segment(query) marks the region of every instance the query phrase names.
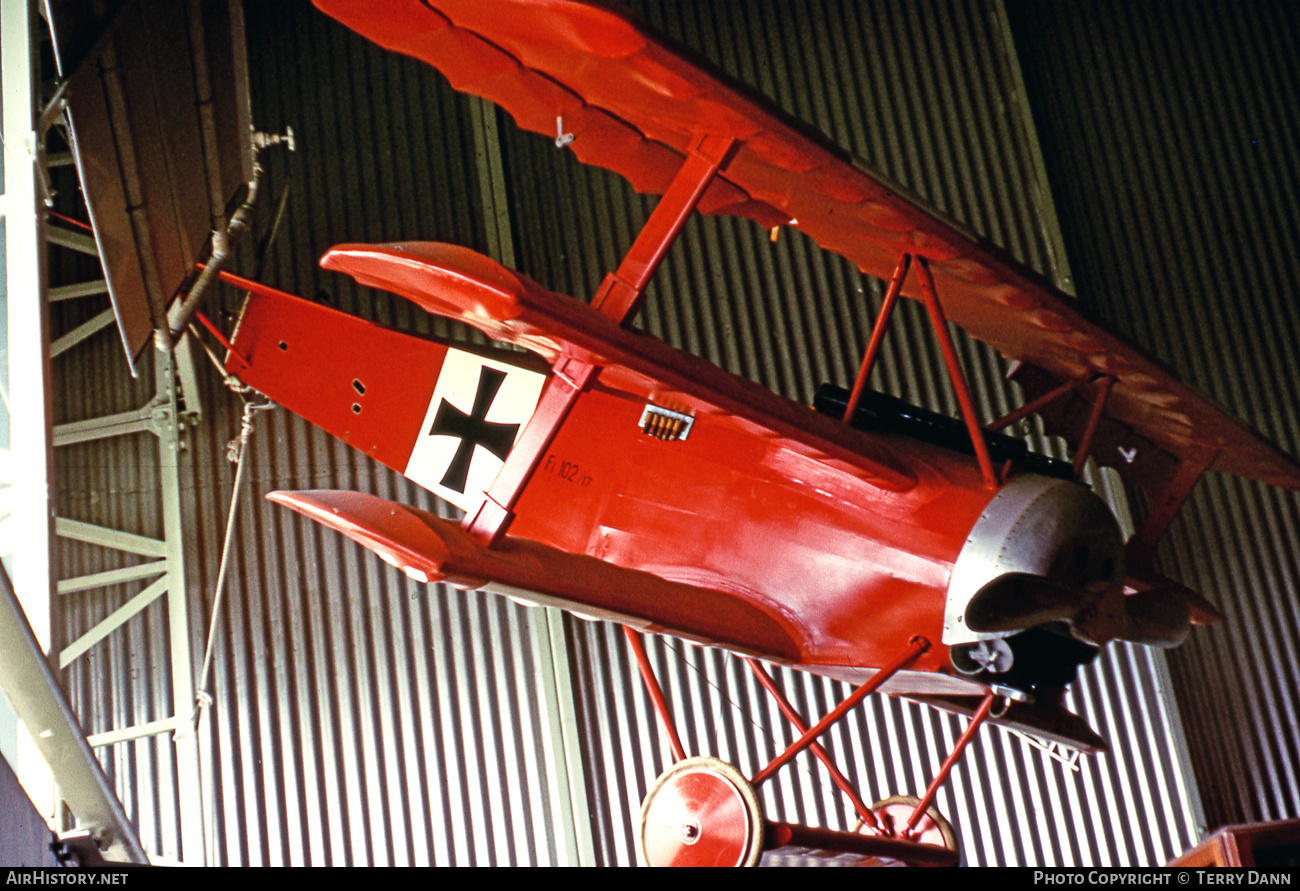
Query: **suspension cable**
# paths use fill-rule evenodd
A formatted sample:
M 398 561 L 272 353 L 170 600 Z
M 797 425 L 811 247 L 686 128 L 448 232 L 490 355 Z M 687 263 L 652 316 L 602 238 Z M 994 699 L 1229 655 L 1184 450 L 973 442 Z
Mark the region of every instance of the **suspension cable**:
M 236 465 L 236 470 L 218 574 L 214 592 L 212 610 L 203 663 L 195 694 L 195 706 L 192 721 L 196 728 L 203 709 L 212 704 L 213 698 L 207 689 L 211 671 L 217 630 L 224 590 L 224 586 L 245 464 L 246 447 L 253 431 L 253 416 L 255 412 L 268 410 L 275 407 L 275 403 L 269 400 L 265 403 L 244 402 L 240 434 L 227 445 L 227 459 Z

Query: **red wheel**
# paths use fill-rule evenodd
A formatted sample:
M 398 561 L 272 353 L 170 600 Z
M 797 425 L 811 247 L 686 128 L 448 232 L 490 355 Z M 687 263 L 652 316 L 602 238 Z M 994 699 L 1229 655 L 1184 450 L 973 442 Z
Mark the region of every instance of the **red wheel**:
M 761 855 L 765 825 L 760 801 L 752 786 L 735 767 L 713 758 L 697 757 L 679 762 L 663 773 L 648 793 L 642 807 L 639 846 L 642 862 L 652 866 L 756 866 Z
M 924 813 L 909 837 L 910 841 L 933 845 L 957 851 L 957 839 L 951 825 L 936 808 L 931 807 Z M 871 808 L 880 822 L 884 834 L 901 835 L 920 799 L 911 795 L 897 795 L 878 803 Z

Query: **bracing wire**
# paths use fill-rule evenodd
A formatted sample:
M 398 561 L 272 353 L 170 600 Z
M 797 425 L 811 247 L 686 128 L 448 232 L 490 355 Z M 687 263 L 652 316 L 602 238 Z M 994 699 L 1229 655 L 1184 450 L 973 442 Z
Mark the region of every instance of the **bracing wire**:
M 215 647 L 216 635 L 219 622 L 235 522 L 245 464 L 248 443 L 252 435 L 254 413 L 276 407 L 274 402 L 256 403 L 245 400 L 240 434 L 228 443 L 227 459 L 236 464 L 236 470 L 212 607 L 204 658 L 195 693 L 195 706 L 192 721 L 197 727 L 203 709 L 211 705 L 214 699 L 208 689 Z

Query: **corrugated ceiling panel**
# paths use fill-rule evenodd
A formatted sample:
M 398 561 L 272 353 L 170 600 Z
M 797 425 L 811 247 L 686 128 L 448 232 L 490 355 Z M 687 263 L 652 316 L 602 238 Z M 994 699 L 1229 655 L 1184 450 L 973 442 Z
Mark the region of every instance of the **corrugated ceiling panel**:
M 1300 451 L 1300 401 L 1296 397 L 1294 349 L 1300 327 L 1299 183 L 1294 160 L 1300 150 L 1300 52 L 1300 9 L 1267 2 L 1071 5 L 1014 2 L 1012 17 L 1080 291 L 1089 303 L 1211 395 L 1294 454 Z M 1209 825 L 1300 816 L 1300 509 L 1300 498 L 1231 479 L 1214 477 L 1198 485 L 1160 552 L 1166 570 L 1219 603 L 1228 619 L 1219 627 L 1197 634 L 1170 659 Z

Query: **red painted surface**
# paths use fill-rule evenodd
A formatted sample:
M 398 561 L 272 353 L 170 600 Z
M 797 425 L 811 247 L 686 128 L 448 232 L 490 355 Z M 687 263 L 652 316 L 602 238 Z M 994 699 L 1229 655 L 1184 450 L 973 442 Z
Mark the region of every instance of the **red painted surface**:
M 376 41 L 440 67 L 456 87 L 499 102 L 526 128 L 554 135 L 557 117 L 579 159 L 617 170 L 641 189 L 666 195 L 595 308 L 556 294 L 466 248 L 430 243 L 343 246 L 329 252 L 321 264 L 539 355 L 553 368 L 548 384 L 485 499 L 460 528 L 429 515 L 356 493 L 279 495 L 277 499 L 362 542 L 419 577 L 490 587 L 862 682 L 917 634 L 932 643 L 890 692 L 984 692 L 981 682 L 956 677 L 940 639 L 953 564 L 1011 468 L 994 468 L 985 449 L 975 459 L 899 436 L 862 433 L 618 323 L 638 306 L 639 292 L 691 207 L 799 229 L 872 274 L 886 278 L 904 254 L 914 255 L 917 273 L 900 293 L 925 299 L 942 334 L 945 316 L 1009 357 L 1039 366 L 1097 406 L 1083 438 L 1090 439 L 1102 415 L 1185 461 L 1278 484 L 1300 489 L 1300 467 L 1191 391 L 1135 348 L 1086 317 L 1041 278 L 920 206 L 770 107 L 670 50 L 632 20 L 602 5 L 562 0 L 397 0 L 384 4 L 317 0 L 320 7 Z M 422 431 L 446 348 L 261 290 L 241 319 L 228 368 L 278 401 L 399 471 L 405 471 Z M 685 440 L 650 435 L 639 423 L 648 404 L 689 416 L 694 426 Z M 1088 565 L 1088 548 L 1054 541 L 1052 560 Z M 1031 546 L 1047 539 L 1027 521 L 1015 533 Z M 967 424 L 976 433 L 972 401 L 960 386 Z M 954 380 L 961 376 L 951 344 L 944 346 Z
M 702 643 L 715 644 L 793 664 L 800 658 L 799 642 L 789 622 L 731 594 L 676 583 L 579 554 L 571 554 L 525 539 L 507 538 L 488 551 L 455 524 L 418 509 L 355 491 L 272 492 L 268 498 L 341 532 L 422 581 L 444 581 L 464 588 L 482 588 L 542 605 L 554 605 L 596 617 L 630 623 L 647 631 L 674 633 Z
M 862 434 L 654 340 L 608 323 L 596 310 L 555 294 L 462 249 L 406 245 L 399 248 L 350 248 L 330 252 L 325 261 L 505 338 L 543 349 L 553 358 L 575 350 L 585 358 L 628 363 L 600 369 L 593 385 L 581 391 L 523 487 L 504 548 L 546 548 L 558 555 L 578 555 L 678 586 L 675 595 L 709 608 L 679 610 L 671 620 L 640 582 L 626 598 L 565 582 L 556 566 L 528 575 L 527 562 L 505 566 L 497 547 L 481 553 L 441 528 L 427 546 L 440 555 L 454 540 L 460 562 L 413 562 L 420 546 L 409 545 L 398 562 L 437 577 L 492 580 L 632 617 L 685 637 L 728 642 L 745 651 L 859 680 L 886 662 L 916 633 L 937 644 L 913 665 L 916 670 L 951 672 L 940 639 L 945 594 L 952 563 L 991 495 L 973 459 L 913 441 Z M 441 347 L 284 295 L 252 297 L 232 342 L 249 366 L 238 373 L 268 395 L 401 472 L 429 401 Z M 647 401 L 695 415 L 688 439 L 667 441 L 645 434 L 638 423 Z M 352 379 L 382 371 L 401 397 L 381 391 L 388 410 L 353 413 Z M 757 612 L 783 635 L 726 633 L 715 620 L 723 603 Z M 400 535 L 371 504 L 363 506 L 370 544 Z M 336 512 L 315 511 L 324 523 L 351 510 L 335 499 Z M 605 584 L 628 586 L 616 575 Z
M 725 776 L 703 769 L 681 771 L 660 786 L 646 810 L 642 829 L 644 853 L 650 865 L 682 867 L 733 867 L 743 865 L 755 842 L 755 837 L 763 832 L 761 821 L 755 821 L 741 793 Z
M 448 347 L 368 322 L 324 306 L 258 287 L 259 294 L 247 301 L 234 336 L 236 354 L 227 362 L 228 370 L 244 382 L 294 410 L 298 414 L 387 466 L 405 469 Z M 348 361 L 339 362 L 337 351 L 352 343 L 362 348 L 347 351 Z M 257 284 L 240 280 L 240 286 Z M 322 349 L 322 342 L 336 349 Z
M 940 639 L 944 597 L 952 562 L 989 496 L 973 464 L 920 449 L 906 455 L 919 482 L 906 493 L 886 493 L 853 475 L 809 459 L 777 440 L 754 435 L 741 420 L 721 413 L 699 419 L 687 441 L 665 442 L 643 434 L 637 425 L 648 392 L 604 386 L 603 376 L 594 390 L 581 397 L 521 499 L 511 534 L 690 584 L 728 592 L 787 618 L 802 630 L 804 664 L 880 666 L 912 633 Z M 931 656 L 931 665 L 943 664 L 945 655 Z
M 526 348 L 553 362 L 565 357 L 602 367 L 604 384 L 651 391 L 664 398 L 680 399 L 688 409 L 734 414 L 751 431 L 779 437 L 796 453 L 839 467 L 850 468 L 875 485 L 899 492 L 916 484 L 899 455 L 878 441 L 779 397 L 763 387 L 730 374 L 700 358 L 675 350 L 657 339 L 620 326 L 576 300 L 546 291 L 534 282 L 464 248 L 431 242 L 383 246 L 349 245 L 331 249 L 322 260 L 322 267 L 352 275 L 359 283 L 400 294 L 428 311 L 467 322 L 495 339 Z
M 393 0 L 380 4 L 355 0 L 313 0 L 320 9 L 384 47 L 421 59 L 441 71 L 455 87 L 505 107 L 520 127 L 555 139 L 557 116 L 573 139 L 566 148 L 581 160 L 623 174 L 638 191 L 665 194 L 694 142 L 702 136 L 736 140 L 734 152 L 698 203 L 702 212 L 743 216 L 767 228 L 789 224 L 878 278 L 888 279 L 902 252 L 927 258 L 947 317 L 1006 357 L 1041 367 L 1059 382 L 1086 381 L 1101 373 L 1115 379 L 1107 406 L 1108 416 L 1180 459 L 1199 454 L 1205 445 L 1218 451 L 1210 469 L 1238 474 L 1289 489 L 1300 489 L 1300 468 L 1285 454 L 1204 399 L 1136 347 L 1079 311 L 1076 302 L 1031 270 L 914 200 L 760 97 L 678 54 L 631 16 L 605 4 L 563 0 Z M 920 300 L 920 285 L 914 278 L 903 293 Z
M 711 768 L 669 773 L 646 802 L 643 843 L 654 862 L 726 866 L 751 859 L 758 843 L 810 845 L 940 864 L 956 860 L 926 807 L 998 695 L 979 680 L 958 676 L 942 641 L 950 581 L 960 610 L 974 597 L 1022 589 L 986 583 L 1015 573 L 980 562 L 1019 543 L 1052 559 L 1049 577 L 1073 563 L 1077 576 L 1089 565 L 1089 547 L 1046 528 L 1082 510 L 1033 511 L 1010 498 L 987 510 L 1013 469 L 995 467 L 982 440 L 944 317 L 1011 358 L 1030 363 L 1093 404 L 1082 438 L 1085 454 L 1104 417 L 1145 438 L 1195 470 L 1174 478 L 1156 523 L 1136 544 L 1148 548 L 1203 468 L 1235 473 L 1300 489 L 1297 464 L 1201 398 L 1135 348 L 1083 315 L 1043 279 L 916 203 L 779 112 L 672 51 L 621 12 L 576 0 L 316 0 L 319 7 L 375 41 L 438 66 L 456 87 L 496 101 L 529 130 L 567 134 L 579 159 L 618 171 L 639 189 L 664 195 L 641 235 L 590 306 L 558 295 L 466 248 L 430 243 L 335 248 L 321 264 L 539 355 L 553 370 L 523 429 L 486 417 L 499 382 L 480 369 L 474 408 L 447 434 L 433 396 L 458 373 L 446 347 L 253 286 L 226 368 L 277 401 L 402 473 L 442 460 L 414 447 L 451 434 L 462 443 L 497 443 L 488 427 L 521 430 L 501 471 L 462 525 L 357 492 L 272 493 L 270 498 L 345 534 L 421 581 L 445 581 L 720 646 L 862 684 L 752 780 L 757 786 L 887 678 L 894 694 L 985 695 L 974 720 L 919 803 L 878 811 L 885 836 L 907 815 L 902 840 L 764 823 L 745 780 Z M 646 283 L 686 217 L 695 208 L 796 228 L 879 278 L 899 269 L 891 293 L 926 300 L 975 448 L 974 458 L 892 434 L 864 434 L 620 324 L 636 313 Z M 1064 683 L 1029 642 L 1025 685 L 1037 696 Z M 690 418 L 690 435 L 679 439 L 641 425 L 650 405 Z M 1098 577 L 1079 581 L 1078 634 L 1099 578 L 1112 611 L 1123 596 L 1118 580 Z M 1088 742 L 1092 732 L 1061 725 L 1049 694 L 1037 723 L 1059 739 Z M 1212 613 L 1185 591 L 1194 615 Z M 874 332 L 862 380 L 880 343 Z M 916 261 L 910 281 L 900 257 Z M 869 825 L 874 815 L 851 795 Z M 987 536 L 1001 522 L 1008 537 Z

